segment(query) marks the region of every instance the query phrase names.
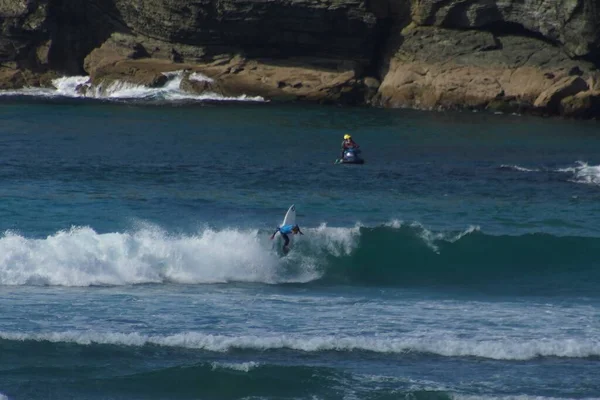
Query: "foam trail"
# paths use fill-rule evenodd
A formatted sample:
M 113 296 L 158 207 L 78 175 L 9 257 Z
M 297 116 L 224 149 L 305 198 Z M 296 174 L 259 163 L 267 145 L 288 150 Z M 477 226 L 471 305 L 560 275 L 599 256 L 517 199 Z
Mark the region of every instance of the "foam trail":
M 45 341 L 55 343 L 74 343 L 80 345 L 99 344 L 138 347 L 149 345 L 195 349 L 217 352 L 226 352 L 234 349 L 255 350 L 259 351 L 285 349 L 308 352 L 336 351 L 340 352 L 361 351 L 396 354 L 409 353 L 426 353 L 449 357 L 478 357 L 497 360 L 511 360 L 520 361 L 543 357 L 587 358 L 600 356 L 600 342 L 596 339 L 551 339 L 535 340 L 511 339 L 488 341 L 448 337 L 444 335 L 432 335 L 428 337 L 408 337 L 404 338 L 390 337 L 325 335 L 321 336 L 295 336 L 288 334 L 280 334 L 269 336 L 235 336 L 217 335 L 194 332 L 186 332 L 170 335 L 148 335 L 137 333 L 118 333 L 90 331 L 68 331 L 64 332 L 38 333 L 0 332 L 0 338 L 15 341 Z
M 533 169 L 522 167 L 518 165 L 508 165 L 504 164 L 500 166 L 501 169 L 505 169 L 514 170 L 522 172 L 538 172 L 542 170 L 538 169 Z

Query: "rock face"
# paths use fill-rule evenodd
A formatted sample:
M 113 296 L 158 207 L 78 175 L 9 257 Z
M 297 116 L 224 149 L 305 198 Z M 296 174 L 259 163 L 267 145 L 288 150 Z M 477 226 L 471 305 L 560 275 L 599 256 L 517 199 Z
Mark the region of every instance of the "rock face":
M 519 112 L 529 110 L 547 114 L 558 113 L 561 99 L 589 89 L 588 80 L 598 79 L 598 73 L 590 62 L 572 60 L 559 48 L 532 38 L 517 36 L 502 36 L 480 31 L 458 31 L 432 27 L 408 27 L 402 32 L 403 42 L 393 54 L 389 63 L 389 67 L 375 100 L 378 105 L 393 107 L 408 106 L 427 109 L 452 108 L 488 108 Z
M 115 0 L 115 7 L 129 28 L 137 34 L 169 42 L 205 47 L 207 53 L 241 51 L 251 57 L 280 56 L 297 56 L 338 57 L 368 60 L 372 57 L 376 19 L 367 9 L 364 0 L 203 0 L 198 1 L 182 0 L 147 0 L 143 1 Z
M 415 23 L 421 25 L 430 25 L 448 28 L 488 30 L 507 33 L 512 32 L 533 33 L 538 35 L 546 40 L 562 44 L 569 54 L 577 56 L 585 56 L 596 50 L 599 43 L 598 28 L 600 11 L 597 0 L 457 0 L 453 1 L 441 0 L 414 0 L 412 16 Z
M 598 116 L 600 49 L 600 4 L 595 0 L 137 0 L 0 0 L 0 89 L 49 84 L 50 78 L 59 75 L 89 75 L 97 91 L 117 81 L 154 86 L 165 85 L 165 72 L 186 70 L 181 89 L 197 93 L 211 91 L 227 96 L 256 95 L 279 101 L 299 100 L 353 104 L 372 104 L 385 107 L 450 108 L 475 108 L 563 115 L 588 118 Z M 190 79 L 195 74 L 206 76 L 207 80 Z
M 0 0 L 0 62 L 4 66 L 8 66 L 14 68 L 26 68 L 35 69 L 37 65 L 47 63 L 48 46 L 47 42 L 48 34 L 47 28 L 48 14 L 48 1 L 22 1 Z

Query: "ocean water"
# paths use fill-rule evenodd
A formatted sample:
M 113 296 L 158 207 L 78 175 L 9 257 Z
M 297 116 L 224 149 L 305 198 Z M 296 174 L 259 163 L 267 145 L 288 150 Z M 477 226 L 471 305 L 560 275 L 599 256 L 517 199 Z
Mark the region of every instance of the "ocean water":
M 595 122 L 464 112 L 426 112 L 310 105 L 276 105 L 257 98 L 224 99 L 217 96 L 190 96 L 177 91 L 179 74 L 165 88 L 150 89 L 121 85 L 83 98 L 73 90 L 85 77 L 58 80 L 56 90 L 25 90 L 0 94 L 0 399 L 382 399 L 516 399 L 521 400 L 600 399 L 600 126 Z M 290 205 L 295 203 L 304 236 L 294 237 L 290 255 L 281 257 L 280 242 L 268 239 Z M 351 133 L 362 148 L 365 165 L 334 165 L 344 133 Z

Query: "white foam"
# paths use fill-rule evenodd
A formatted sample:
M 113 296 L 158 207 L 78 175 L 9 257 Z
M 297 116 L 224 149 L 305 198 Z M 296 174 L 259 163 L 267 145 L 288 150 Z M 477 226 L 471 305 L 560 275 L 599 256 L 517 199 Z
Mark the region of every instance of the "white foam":
M 403 221 L 395 219 L 392 220 L 385 224 L 383 225 L 390 228 L 397 229 L 401 228 L 404 223 Z
M 572 175 L 571 182 L 600 186 L 600 165 L 590 165 L 583 161 L 576 161 L 575 165 L 563 168 L 559 168 L 552 171 L 562 173 L 564 173 Z M 501 168 L 514 170 L 522 172 L 539 172 L 543 169 L 527 168 L 517 165 L 510 165 L 504 164 L 499 167 Z
M 66 231 L 62 231 L 43 239 L 28 239 L 16 233 L 7 232 L 0 239 L 0 285 L 58 285 L 69 286 L 116 285 L 169 282 L 184 283 L 208 283 L 238 281 L 270 283 L 304 281 L 319 278 L 313 271 L 298 270 L 296 274 L 282 278 L 277 270 L 283 261 L 272 250 L 266 235 L 259 235 L 257 230 L 226 230 L 218 231 L 207 229 L 190 236 L 172 236 L 156 228 L 144 228 L 131 233 L 115 233 L 99 234 L 87 227 L 76 227 Z
M 49 98 L 56 97 L 62 97 L 79 98 L 84 97 L 78 90 L 79 85 L 90 88 L 89 77 L 83 76 L 72 76 L 70 77 L 66 77 L 54 79 L 52 82 L 54 89 L 48 88 L 36 88 L 28 87 L 16 90 L 0 90 L 0 96 L 24 96 Z
M 310 230 L 310 241 L 312 249 L 315 253 L 321 253 L 326 252 L 335 256 L 350 255 L 357 246 L 360 239 L 360 232 L 361 224 L 356 224 L 353 228 L 332 227 L 328 227 L 326 223 L 322 223 L 320 226 L 314 229 Z
M 463 231 L 458 233 L 452 233 L 439 232 L 435 233 L 424 227 L 421 223 L 417 222 L 412 222 L 410 226 L 420 231 L 418 235 L 424 241 L 426 245 L 434 251 L 434 252 L 439 253 L 439 248 L 436 243 L 438 241 L 444 241 L 448 242 L 453 243 L 459 240 L 465 236 L 471 234 L 471 233 L 480 231 L 480 226 L 470 226 Z
M 248 372 L 260 366 L 260 363 L 256 362 L 231 363 L 223 363 L 215 362 L 211 364 L 213 370 L 222 369 L 229 369 L 244 372 Z
M 0 393 L 0 400 L 9 400 L 8 396 L 4 395 L 5 394 Z
M 527 360 L 542 356 L 549 357 L 587 358 L 600 356 L 600 342 L 596 339 L 580 339 L 500 340 L 480 341 L 450 337 L 446 335 L 399 338 L 389 338 L 378 336 L 295 336 L 289 334 L 236 336 L 216 335 L 197 332 L 186 332 L 170 335 L 147 335 L 136 333 L 118 333 L 90 331 L 67 331 L 63 332 L 39 333 L 0 332 L 0 338 L 7 340 L 22 341 L 28 340 L 39 341 L 75 343 L 80 345 L 103 344 L 119 345 L 137 347 L 148 345 L 206 350 L 216 352 L 226 352 L 234 349 L 257 350 L 261 351 L 279 349 L 288 349 L 306 352 L 333 351 L 368 351 L 380 353 L 394 353 L 398 354 L 411 352 L 428 353 L 451 357 L 478 357 L 499 360 Z
M 53 85 L 56 89 L 56 94 L 60 96 L 71 97 L 82 97 L 78 89 L 81 87 L 89 88 L 91 85 L 89 81 L 89 77 L 83 76 L 74 76 L 72 77 L 67 77 L 54 79 L 52 82 Z
M 213 79 L 202 74 L 197 72 L 195 72 L 191 74 L 190 73 L 189 80 L 193 81 L 206 82 L 214 82 L 214 80 Z
M 51 97 L 55 97 L 58 95 L 54 89 L 40 88 L 32 88 L 28 87 L 23 89 L 13 90 L 0 90 L 0 96 L 3 97 L 20 96 L 41 97 L 46 98 Z
M 522 172 L 538 172 L 541 170 L 539 169 L 534 169 L 522 167 L 518 165 L 510 165 L 504 164 L 499 167 L 505 169 L 510 169 Z
M 61 231 L 42 239 L 27 238 L 15 232 L 7 231 L 0 238 L 0 285 L 53 285 L 68 286 L 119 285 L 172 282 L 186 284 L 235 282 L 258 282 L 262 283 L 307 282 L 319 279 L 324 273 L 325 256 L 329 254 L 336 256 L 349 255 L 358 245 L 360 237 L 360 227 L 348 228 L 330 228 L 323 224 L 317 228 L 307 228 L 304 236 L 294 236 L 294 250 L 286 257 L 281 258 L 276 251 L 280 241 L 270 241 L 268 233 L 252 229 L 202 229 L 192 235 L 172 235 L 155 226 L 145 225 L 133 231 L 100 234 L 88 227 L 74 227 L 68 230 Z
M 591 166 L 587 163 L 582 161 L 577 161 L 575 165 L 576 166 L 559 169 L 556 171 L 560 172 L 569 173 L 573 175 L 572 182 L 594 185 L 600 185 L 600 165 L 595 166 Z
M 88 76 L 74 76 L 58 78 L 51 81 L 56 90 L 40 88 L 27 88 L 19 90 L 0 91 L 0 96 L 22 96 L 47 97 L 91 98 L 109 100 L 149 100 L 172 101 L 190 100 L 195 101 L 242 101 L 261 102 L 266 101 L 261 96 L 242 96 L 229 97 L 214 93 L 195 94 L 181 90 L 180 85 L 184 75 L 183 70 L 164 73 L 168 80 L 163 87 L 153 88 L 120 81 L 114 81 L 108 86 L 92 86 Z M 211 81 L 211 79 L 198 73 L 193 73 L 193 80 L 202 81 L 200 80 Z

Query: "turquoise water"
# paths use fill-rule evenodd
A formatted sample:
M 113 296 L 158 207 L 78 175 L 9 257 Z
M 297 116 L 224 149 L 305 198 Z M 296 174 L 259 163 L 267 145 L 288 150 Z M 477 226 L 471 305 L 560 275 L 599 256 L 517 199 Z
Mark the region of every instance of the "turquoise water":
M 597 287 L 600 282 L 600 140 L 598 123 L 476 113 L 445 113 L 260 103 L 211 103 L 92 100 L 11 96 L 0 98 L 0 227 L 0 398 L 19 399 L 563 399 L 600 398 L 600 298 Z M 295 237 L 291 253 L 282 259 L 278 242 L 268 238 L 293 202 L 305 236 Z M 343 133 L 351 133 L 362 148 L 365 165 L 334 165 Z

